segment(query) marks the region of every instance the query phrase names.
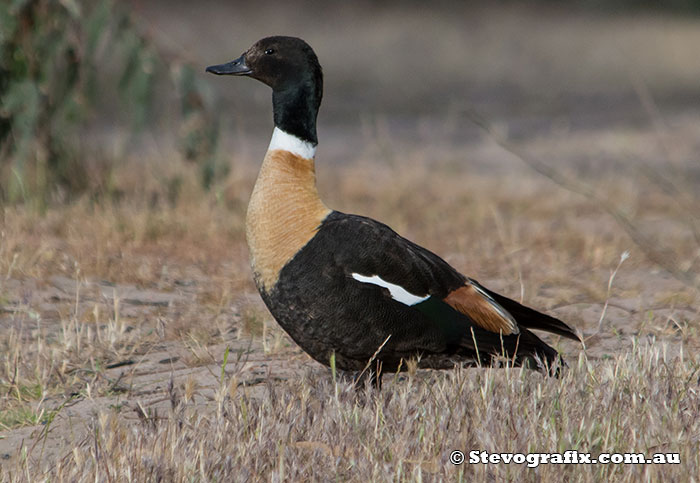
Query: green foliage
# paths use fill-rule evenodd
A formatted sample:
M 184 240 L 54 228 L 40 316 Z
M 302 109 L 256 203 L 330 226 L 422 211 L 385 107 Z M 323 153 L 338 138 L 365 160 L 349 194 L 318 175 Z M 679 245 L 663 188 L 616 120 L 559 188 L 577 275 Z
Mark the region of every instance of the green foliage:
M 185 159 L 199 165 L 202 186 L 207 189 L 211 187 L 215 179 L 225 177 L 228 173 L 228 164 L 217 163 L 216 148 L 218 142 L 219 126 L 218 118 L 212 115 L 213 111 L 206 108 L 207 102 L 196 76 L 194 68 L 190 65 L 183 65 L 175 72 L 175 80 L 178 85 L 181 102 L 181 110 L 183 119 L 180 136 L 180 149 Z
M 88 122 L 94 119 L 97 105 L 119 102 L 118 110 L 134 133 L 141 132 L 153 114 L 153 99 L 157 79 L 170 77 L 165 73 L 175 71 L 184 73 L 174 80 L 183 98 L 182 103 L 184 158 L 202 163 L 203 184 L 208 187 L 217 172 L 214 159 L 218 122 L 209 119 L 199 85 L 188 66 L 176 60 L 166 60 L 149 40 L 139 33 L 127 12 L 113 0 L 14 0 L 0 4 L 0 202 L 33 202 L 42 208 L 53 195 L 62 194 L 65 199 L 108 183 L 110 168 L 100 170 L 100 164 L 90 158 L 81 135 Z M 186 99 L 198 99 L 194 104 Z

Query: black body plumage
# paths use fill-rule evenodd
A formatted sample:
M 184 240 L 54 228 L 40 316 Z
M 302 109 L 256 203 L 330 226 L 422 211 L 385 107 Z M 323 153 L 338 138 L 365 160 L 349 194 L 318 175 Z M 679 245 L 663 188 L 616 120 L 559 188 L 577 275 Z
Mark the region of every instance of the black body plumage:
M 322 223 L 317 233 L 281 271 L 277 284 L 268 292 L 261 292 L 263 299 L 276 320 L 305 351 L 320 363 L 329 364 L 330 353 L 335 353 L 337 367 L 347 370 L 362 370 L 373 355 L 384 344 L 376 358 L 386 371 L 396 371 L 402 359 L 419 358 L 421 367 L 445 369 L 460 363 L 490 365 L 493 355 L 504 356 L 517 366 L 536 357 L 551 367 L 560 360 L 557 352 L 533 334 L 523 324 L 520 334 L 506 336 L 483 329 L 471 321 L 469 316 L 456 311 L 442 301 L 450 292 L 465 284 L 466 278 L 435 254 L 400 236 L 386 225 L 365 217 L 332 212 Z M 411 307 L 393 299 L 385 289 L 376 285 L 360 283 L 352 277 L 352 273 L 367 274 L 380 274 L 383 279 L 416 294 L 430 294 L 430 299 Z M 548 328 L 552 326 L 564 333 L 567 327 L 558 320 L 533 311 L 503 296 L 499 296 L 514 313 L 525 313 Z

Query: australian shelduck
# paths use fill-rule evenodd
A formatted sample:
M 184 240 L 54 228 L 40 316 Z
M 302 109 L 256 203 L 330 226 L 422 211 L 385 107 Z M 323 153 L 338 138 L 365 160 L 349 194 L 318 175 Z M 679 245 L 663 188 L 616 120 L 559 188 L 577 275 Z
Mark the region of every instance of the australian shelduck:
M 419 367 L 445 369 L 461 365 L 524 365 L 555 373 L 563 363 L 558 353 L 530 331 L 539 329 L 579 341 L 577 334 L 566 324 L 492 291 L 459 272 L 434 253 L 406 239 L 382 223 L 366 217 L 342 213 L 328 208 L 317 193 L 314 163 L 317 142 L 316 122 L 323 91 L 323 72 L 313 49 L 300 38 L 277 36 L 261 39 L 234 61 L 205 68 L 209 72 L 219 75 L 249 76 L 271 87 L 275 128 L 247 209 L 246 232 L 255 284 L 272 315 L 297 344 L 318 362 L 329 365 L 332 357 L 338 369 L 363 373 L 370 367 L 373 381 L 379 372 L 405 370 L 407 360 L 417 360 Z

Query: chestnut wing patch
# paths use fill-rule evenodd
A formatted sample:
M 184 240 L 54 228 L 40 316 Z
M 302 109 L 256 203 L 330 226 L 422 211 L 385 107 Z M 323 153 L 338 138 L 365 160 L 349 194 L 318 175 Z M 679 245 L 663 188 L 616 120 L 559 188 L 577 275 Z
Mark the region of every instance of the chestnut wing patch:
M 474 281 L 468 280 L 465 285 L 451 292 L 444 298 L 444 302 L 457 311 L 468 316 L 475 324 L 486 330 L 505 335 L 511 335 L 520 333 L 518 325 L 512 315 L 505 310 L 501 305 Z

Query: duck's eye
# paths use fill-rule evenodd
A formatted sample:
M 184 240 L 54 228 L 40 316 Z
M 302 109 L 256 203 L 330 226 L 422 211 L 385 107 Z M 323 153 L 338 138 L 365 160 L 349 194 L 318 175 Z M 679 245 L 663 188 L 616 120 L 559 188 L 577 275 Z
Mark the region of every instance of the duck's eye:
M 275 52 L 274 49 L 270 48 L 271 49 L 266 49 L 264 53 L 267 55 L 271 55 Z

